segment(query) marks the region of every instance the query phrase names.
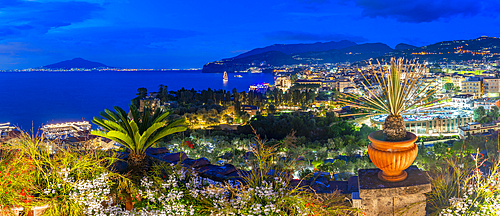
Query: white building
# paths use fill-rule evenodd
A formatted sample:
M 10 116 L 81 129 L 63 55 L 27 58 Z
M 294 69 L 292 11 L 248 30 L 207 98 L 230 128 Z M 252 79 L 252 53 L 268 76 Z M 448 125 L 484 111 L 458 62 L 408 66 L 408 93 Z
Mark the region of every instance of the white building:
M 492 110 L 490 109 L 494 106 L 500 107 L 500 100 L 496 99 L 484 98 L 480 98 L 482 99 L 476 99 L 474 102 L 474 109 L 476 109 L 482 106 L 486 110 Z
M 6 122 L 8 123 L 0 123 L 0 138 L 5 137 L 3 136 L 7 136 L 8 132 L 9 132 L 15 129 L 15 128 L 16 127 L 10 126 L 10 122 Z
M 451 102 L 453 107 L 460 108 L 472 108 L 473 106 L 473 95 L 469 94 L 464 94 L 462 95 L 456 95 L 451 98 L 452 100 Z
M 291 86 L 292 84 L 291 80 L 289 76 L 282 76 L 278 77 L 275 77 L 275 86 L 283 91 L 284 91 L 288 90 Z

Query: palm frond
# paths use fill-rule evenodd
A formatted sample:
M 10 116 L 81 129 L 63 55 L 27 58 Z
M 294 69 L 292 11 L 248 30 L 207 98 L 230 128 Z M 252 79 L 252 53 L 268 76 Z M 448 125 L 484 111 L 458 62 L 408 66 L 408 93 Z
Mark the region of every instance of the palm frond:
M 130 105 L 132 119 L 129 119 L 128 115 L 122 108 L 115 106 L 114 108 L 116 112 L 109 110 L 100 113 L 104 118 L 94 117 L 93 122 L 108 131 L 91 131 L 92 134 L 110 139 L 122 144 L 136 154 L 144 154 L 145 150 L 153 145 L 154 143 L 168 135 L 186 130 L 183 118 L 170 122 L 167 119 L 171 113 L 163 113 L 158 109 L 156 113 L 152 115 L 146 108 L 142 115 L 134 105 Z

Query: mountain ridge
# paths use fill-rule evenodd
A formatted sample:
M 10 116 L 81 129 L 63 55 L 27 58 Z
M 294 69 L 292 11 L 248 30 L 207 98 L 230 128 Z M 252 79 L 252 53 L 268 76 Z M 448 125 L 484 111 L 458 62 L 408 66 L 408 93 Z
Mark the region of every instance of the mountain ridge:
M 43 66 L 40 68 L 47 69 L 70 69 L 74 68 L 93 69 L 104 68 L 108 68 L 110 67 L 106 65 L 98 62 L 95 62 L 83 59 L 83 58 L 78 57 L 70 60 L 67 60 Z
M 275 44 L 261 48 L 256 48 L 244 53 L 238 55 L 229 59 L 241 58 L 249 56 L 263 53 L 271 51 L 279 51 L 283 53 L 288 55 L 296 53 L 302 53 L 314 51 L 325 51 L 333 49 L 341 49 L 356 45 L 357 43 L 350 41 L 346 40 L 342 40 L 337 42 L 333 41 L 327 42 L 305 43 L 295 44 Z
M 354 45 L 344 47 L 340 49 L 333 49 L 318 51 L 312 51 L 301 53 L 288 52 L 289 54 L 278 51 L 272 51 L 236 58 L 229 58 L 207 63 L 203 67 L 202 73 L 218 73 L 226 71 L 230 73 L 235 72 L 243 72 L 252 67 L 258 67 L 263 68 L 271 66 L 276 66 L 296 64 L 301 64 L 334 62 L 357 61 L 382 56 L 394 50 L 387 45 L 382 43 L 373 43 L 357 44 L 353 42 Z M 325 44 L 323 43 L 314 43 L 317 44 Z
M 476 60 L 498 60 L 500 57 L 500 39 L 496 37 L 490 37 L 482 36 L 476 39 L 445 41 L 419 47 L 402 43 L 398 44 L 394 49 L 383 43 L 372 43 L 358 44 L 340 49 L 334 49 L 319 51 L 314 51 L 299 53 L 287 52 L 292 54 L 288 54 L 278 51 L 273 51 L 237 58 L 229 58 L 207 63 L 203 67 L 203 73 L 240 72 L 247 71 L 249 68 L 256 67 L 263 69 L 275 66 L 279 67 L 288 64 L 313 64 L 332 63 L 349 62 L 353 63 L 373 59 L 387 60 L 394 57 L 395 58 L 403 57 L 409 59 L 419 59 L 419 61 L 453 61 Z

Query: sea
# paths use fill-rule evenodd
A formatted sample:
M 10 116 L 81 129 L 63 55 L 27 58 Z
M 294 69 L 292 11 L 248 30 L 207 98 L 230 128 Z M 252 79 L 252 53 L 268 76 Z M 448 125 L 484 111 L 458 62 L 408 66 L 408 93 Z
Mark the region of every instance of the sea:
M 182 88 L 200 90 L 211 88 L 229 90 L 236 88 L 238 92 L 247 91 L 250 85 L 260 83 L 274 83 L 273 74 L 255 73 L 240 73 L 242 78 L 233 77 L 237 74 L 228 74 L 228 82 L 223 82 L 223 73 L 203 73 L 199 70 L 171 70 L 169 71 L 144 71 L 80 72 L 0 72 L 0 123 L 10 122 L 14 126 L 26 131 L 35 131 L 45 124 L 49 124 L 73 121 L 91 121 L 94 116 L 99 116 L 99 112 L 119 106 L 127 110 L 131 100 L 136 97 L 137 89 L 143 87 L 147 88 L 148 92 L 157 92 L 160 84 L 166 85 L 169 90 L 177 90 Z

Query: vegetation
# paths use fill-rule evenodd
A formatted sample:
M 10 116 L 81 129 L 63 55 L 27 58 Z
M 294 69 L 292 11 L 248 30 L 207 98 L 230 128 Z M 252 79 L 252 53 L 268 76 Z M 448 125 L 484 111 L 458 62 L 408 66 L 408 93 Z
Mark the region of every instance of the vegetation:
M 42 137 L 31 136 L 24 134 L 22 139 L 15 146 L 3 147 L 1 157 L 1 173 L 17 170 L 6 170 L 4 162 L 11 163 L 21 167 L 27 167 L 27 173 L 20 169 L 14 186 L 11 182 L 0 181 L 0 187 L 10 195 L 10 201 L 5 202 L 6 196 L 2 196 L 2 206 L 16 206 L 21 205 L 26 208 L 48 204 L 44 215 L 215 215 L 242 214 L 265 215 L 353 215 L 360 210 L 352 209 L 345 196 L 338 193 L 323 195 L 317 194 L 293 182 L 289 174 L 291 163 L 298 163 L 298 160 L 288 160 L 284 163 L 276 163 L 278 158 L 277 145 L 271 145 L 258 138 L 253 140 L 258 144 L 250 148 L 254 159 L 247 162 L 253 171 L 238 181 L 218 182 L 199 177 L 195 171 L 184 168 L 181 164 L 154 163 L 140 180 L 136 180 L 133 173 L 121 174 L 112 168 L 119 159 L 113 153 L 100 150 L 81 152 L 66 148 L 59 148 Z M 13 193 L 10 189 L 20 189 L 22 193 Z M 291 145 L 293 140 L 287 139 L 285 146 Z M 14 161 L 15 157 L 21 158 Z
M 181 119 L 169 122 L 167 119 L 171 113 L 168 112 L 162 113 L 158 107 L 152 114 L 149 109 L 145 108 L 143 113 L 139 113 L 139 110 L 131 103 L 130 108 L 131 118 L 129 118 L 127 113 L 119 107 L 115 106 L 113 111 L 107 109 L 99 114 L 104 118 L 95 117 L 92 122 L 104 128 L 107 131 L 99 131 L 95 130 L 91 132 L 92 134 L 110 139 L 124 145 L 130 152 L 128 159 L 128 168 L 137 173 L 144 172 L 147 160 L 145 150 L 153 145 L 164 137 L 174 133 L 185 131 L 187 127 L 181 126 L 185 119 Z
M 383 129 L 383 133 L 386 139 L 390 141 L 397 141 L 406 139 L 406 127 L 401 114 L 415 108 L 426 106 L 442 99 L 437 99 L 429 102 L 425 102 L 429 96 L 434 94 L 438 90 L 437 85 L 433 87 L 432 86 L 436 79 L 427 84 L 423 79 L 425 72 L 425 66 L 415 60 L 406 62 L 403 58 L 397 59 L 392 58 L 388 70 L 378 62 L 378 70 L 370 63 L 372 70 L 366 74 L 362 74 L 367 84 L 362 83 L 362 89 L 358 92 L 366 92 L 361 90 L 365 89 L 369 92 L 363 95 L 349 94 L 343 94 L 346 98 L 341 100 L 352 106 L 379 113 L 384 113 L 389 114 L 384 123 Z M 373 90 L 375 85 L 379 85 L 382 91 Z M 368 94 L 374 97 L 368 96 Z
M 490 107 L 492 108 L 488 111 L 485 110 L 483 106 L 479 106 L 478 108 L 474 110 L 474 119 L 478 122 L 482 124 L 485 124 L 490 123 L 497 120 L 500 115 L 499 108 L 496 106 Z
M 246 91 L 238 92 L 235 88 L 231 91 L 209 89 L 205 90 L 197 91 L 193 89 L 180 89 L 176 91 L 167 91 L 168 87 L 164 85 L 160 85 L 156 97 L 161 100 L 159 104 L 170 103 L 169 108 L 172 114 L 171 118 L 186 118 L 186 124 L 192 128 L 202 128 L 221 124 L 246 123 L 251 117 L 248 113 L 241 109 L 243 105 L 247 105 L 256 106 L 262 114 L 279 114 L 278 107 L 284 106 L 300 108 L 304 110 L 308 109 L 315 101 L 316 97 L 321 100 L 328 101 L 332 98 L 339 97 L 338 91 L 327 92 L 323 92 L 318 95 L 314 89 L 307 88 L 303 88 L 299 86 L 292 88 L 284 92 L 277 88 L 266 92 L 265 94 L 253 91 L 245 92 Z M 131 103 L 139 108 L 139 102 L 142 97 L 147 95 L 147 89 L 143 88 L 139 88 L 137 93 L 138 97 L 134 98 Z M 324 111 L 339 107 L 336 105 L 320 108 Z

